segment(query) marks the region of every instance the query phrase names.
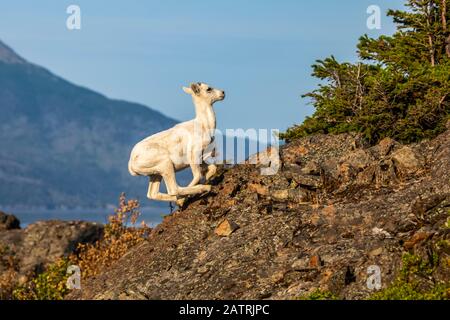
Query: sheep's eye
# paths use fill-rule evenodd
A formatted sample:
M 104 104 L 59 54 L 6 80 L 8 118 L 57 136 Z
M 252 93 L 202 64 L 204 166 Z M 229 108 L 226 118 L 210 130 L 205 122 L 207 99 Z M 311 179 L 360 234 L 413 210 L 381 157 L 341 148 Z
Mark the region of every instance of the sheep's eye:
M 212 88 L 206 88 L 208 89 L 205 91 L 210 92 L 212 91 Z

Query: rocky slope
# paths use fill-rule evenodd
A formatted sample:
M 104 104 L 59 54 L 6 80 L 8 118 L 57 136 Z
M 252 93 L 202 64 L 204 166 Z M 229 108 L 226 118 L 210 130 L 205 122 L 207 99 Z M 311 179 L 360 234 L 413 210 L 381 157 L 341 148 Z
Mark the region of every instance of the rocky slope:
M 349 135 L 326 136 L 321 135 L 305 138 L 284 146 L 281 151 L 282 167 L 275 176 L 262 176 L 257 165 L 240 165 L 230 169 L 224 169 L 214 178 L 212 193 L 190 199 L 183 209 L 166 218 L 163 223 L 153 230 L 148 240 L 131 251 L 100 276 L 84 280 L 82 290 L 71 292 L 70 299 L 292 299 L 317 289 L 328 290 L 342 298 L 349 299 L 365 298 L 371 294 L 366 285 L 368 266 L 377 265 L 381 268 L 383 288 L 387 287 L 398 274 L 403 253 L 410 252 L 426 257 L 439 256 L 434 273 L 429 276 L 428 281 L 449 280 L 449 246 L 450 232 L 448 226 L 450 206 L 450 122 L 448 131 L 431 141 L 405 146 L 388 139 L 373 147 L 366 147 L 357 136 Z

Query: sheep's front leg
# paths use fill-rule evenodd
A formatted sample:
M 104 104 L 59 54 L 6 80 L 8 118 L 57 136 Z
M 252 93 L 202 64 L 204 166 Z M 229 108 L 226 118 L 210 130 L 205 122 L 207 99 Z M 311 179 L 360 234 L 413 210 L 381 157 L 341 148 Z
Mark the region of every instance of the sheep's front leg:
M 172 164 L 166 166 L 165 170 L 161 173 L 163 177 L 165 183 L 169 194 L 170 195 L 177 197 L 177 205 L 183 201 L 178 197 L 203 193 L 211 191 L 211 186 L 207 185 L 199 185 L 188 187 L 181 187 L 177 185 L 176 179 L 175 172 Z
M 191 163 L 190 165 L 193 177 L 191 183 L 187 186 L 190 187 L 197 185 L 200 181 L 202 176 L 202 173 L 201 166 L 196 164 Z
M 207 172 L 205 176 L 206 181 L 208 181 L 216 174 L 217 170 L 217 166 L 213 164 L 212 164 L 208 165 L 208 167 Z
M 200 180 L 202 176 L 202 170 L 201 165 L 194 164 L 190 164 L 191 167 L 193 175 L 193 179 L 191 183 L 186 187 L 178 187 L 178 194 L 184 196 L 197 194 L 201 193 L 208 192 L 211 190 L 211 186 L 207 185 L 203 185 L 199 184 Z

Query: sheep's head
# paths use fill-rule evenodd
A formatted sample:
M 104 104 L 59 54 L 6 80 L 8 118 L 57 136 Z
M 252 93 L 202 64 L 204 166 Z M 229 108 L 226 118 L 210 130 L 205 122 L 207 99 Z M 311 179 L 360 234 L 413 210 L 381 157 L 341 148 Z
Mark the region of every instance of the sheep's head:
M 194 99 L 198 99 L 203 100 L 211 104 L 215 103 L 215 102 L 224 100 L 225 96 L 225 92 L 222 90 L 213 88 L 210 86 L 204 83 L 192 83 L 189 88 L 183 86 L 183 90 L 187 93 L 193 96 Z

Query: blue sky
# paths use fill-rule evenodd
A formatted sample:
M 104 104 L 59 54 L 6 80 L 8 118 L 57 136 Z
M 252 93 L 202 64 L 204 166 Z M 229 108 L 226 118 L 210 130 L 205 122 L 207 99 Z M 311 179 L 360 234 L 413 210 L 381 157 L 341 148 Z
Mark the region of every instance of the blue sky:
M 318 81 L 310 76 L 312 63 L 333 54 L 340 60 L 356 61 L 355 46 L 359 36 L 366 33 L 372 36 L 394 32 L 393 24 L 384 14 L 388 8 L 402 8 L 403 0 L 367 0 L 276 1 L 256 0 L 240 1 L 234 0 L 220 1 L 192 0 L 182 2 L 178 0 L 154 1 L 145 0 L 111 1 L 74 0 L 70 1 L 50 0 L 28 1 L 0 1 L 0 38 L 28 60 L 41 65 L 72 82 L 100 92 L 110 97 L 140 102 L 179 120 L 187 120 L 193 117 L 194 110 L 190 99 L 180 88 L 190 82 L 202 81 L 226 90 L 228 99 L 216 106 L 219 128 L 273 128 L 283 130 L 295 123 L 301 122 L 313 110 L 300 95 L 314 88 Z M 82 30 L 69 31 L 66 27 L 66 9 L 71 3 L 81 7 Z M 383 13 L 381 30 L 370 30 L 366 27 L 367 7 L 373 4 L 380 6 Z

